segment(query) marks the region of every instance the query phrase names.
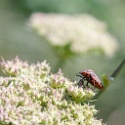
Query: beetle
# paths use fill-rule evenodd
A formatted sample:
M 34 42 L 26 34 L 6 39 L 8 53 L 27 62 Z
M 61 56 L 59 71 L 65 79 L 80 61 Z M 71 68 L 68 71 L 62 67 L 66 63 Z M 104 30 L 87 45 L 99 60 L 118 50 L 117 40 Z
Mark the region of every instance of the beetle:
M 101 82 L 97 75 L 95 74 L 93 70 L 89 69 L 88 70 L 84 70 L 80 72 L 78 72 L 80 73 L 76 75 L 79 76 L 81 78 L 78 83 L 78 86 L 81 87 L 83 86 L 84 88 L 84 81 L 88 81 L 87 82 L 86 86 L 89 87 L 88 85 L 89 83 L 95 87 L 101 90 L 105 89 L 104 88 L 104 87 Z

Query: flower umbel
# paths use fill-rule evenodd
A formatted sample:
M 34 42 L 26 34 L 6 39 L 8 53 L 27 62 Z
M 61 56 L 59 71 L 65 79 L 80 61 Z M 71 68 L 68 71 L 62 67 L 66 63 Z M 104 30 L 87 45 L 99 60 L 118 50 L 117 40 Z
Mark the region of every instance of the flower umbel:
M 68 90 L 67 88 L 68 95 L 70 95 L 75 102 L 78 103 L 83 102 L 87 100 L 92 98 L 95 94 L 91 89 L 87 90 L 89 89 L 83 90 L 83 89 L 81 86 L 80 88 L 77 86 L 70 85 L 72 86 L 69 86 Z
M 94 124 L 101 125 L 103 124 L 101 120 L 97 120 L 94 116 L 97 112 L 97 111 L 94 106 L 94 105 L 86 103 L 86 101 L 92 98 L 95 94 L 92 90 L 88 89 L 89 90 L 84 90 L 81 88 L 79 88 L 72 82 L 69 79 L 65 78 L 61 71 L 60 71 L 55 74 L 50 73 L 50 67 L 45 61 L 40 63 L 34 64 L 29 65 L 28 63 L 20 61 L 20 59 L 15 59 L 11 61 L 4 61 L 4 60 L 0 63 L 2 68 L 2 70 L 7 76 L 5 77 L 1 76 L 0 79 L 0 124 L 3 125 L 57 125 L 61 125 L 63 124 L 68 125 L 72 124 L 73 125 L 90 125 Z M 15 70 L 15 66 L 16 68 L 16 73 Z
M 69 47 L 68 50 L 69 50 L 74 53 L 81 54 L 79 53 L 84 53 L 92 51 L 92 50 L 102 52 L 106 55 L 108 56 L 112 56 L 116 51 L 118 48 L 118 44 L 116 39 L 111 35 L 107 32 L 107 25 L 103 22 L 102 22 L 91 16 L 86 14 L 70 16 L 71 15 L 57 14 L 49 14 L 39 13 L 35 13 L 31 16 L 30 21 L 30 26 L 35 29 L 38 33 L 40 35 L 44 38 L 50 43 L 54 46 L 66 48 Z

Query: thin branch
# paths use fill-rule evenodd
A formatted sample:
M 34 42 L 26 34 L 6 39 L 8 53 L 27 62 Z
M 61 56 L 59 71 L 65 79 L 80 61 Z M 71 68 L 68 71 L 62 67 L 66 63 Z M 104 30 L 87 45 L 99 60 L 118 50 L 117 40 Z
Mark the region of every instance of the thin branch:
M 125 63 L 125 58 L 116 69 L 112 74 L 110 77 L 112 78 L 116 78 L 116 77 L 121 70 Z

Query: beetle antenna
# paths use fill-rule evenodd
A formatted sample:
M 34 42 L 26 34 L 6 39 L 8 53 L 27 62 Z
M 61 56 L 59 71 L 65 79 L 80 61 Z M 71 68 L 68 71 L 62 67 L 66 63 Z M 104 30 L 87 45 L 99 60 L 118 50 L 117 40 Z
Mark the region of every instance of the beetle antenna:
M 116 79 L 116 77 L 122 68 L 125 63 L 125 58 L 116 69 L 112 74 L 110 77 L 114 79 L 115 77 Z
M 80 77 L 81 78 L 85 78 L 79 74 L 77 74 L 75 75 Z

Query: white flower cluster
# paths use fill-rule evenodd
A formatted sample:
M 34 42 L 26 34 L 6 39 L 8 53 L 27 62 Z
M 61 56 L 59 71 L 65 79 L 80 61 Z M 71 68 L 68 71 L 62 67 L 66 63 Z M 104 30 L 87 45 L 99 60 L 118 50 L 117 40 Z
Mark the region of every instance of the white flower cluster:
M 31 16 L 30 21 L 30 26 L 35 29 L 36 29 L 38 33 L 54 46 L 61 46 L 70 45 L 70 50 L 75 53 L 79 53 L 86 52 L 93 50 L 100 50 L 105 54 L 108 56 L 112 56 L 114 53 L 118 48 L 117 40 L 107 32 L 107 28 L 106 24 L 100 21 L 89 15 L 85 14 L 72 16 L 69 15 L 53 14 L 35 13 Z
M 93 125 L 103 125 L 102 121 L 101 120 L 97 120 L 94 116 L 97 112 L 94 105 L 90 105 L 88 102 L 95 94 L 92 90 L 88 89 L 89 90 L 83 90 L 82 88 L 78 88 L 75 84 L 64 77 L 61 71 L 55 74 L 50 73 L 50 67 L 45 61 L 40 63 L 29 65 L 28 63 L 20 61 L 20 59 L 16 57 L 14 60 L 1 62 L 2 71 L 5 73 L 6 77 L 0 77 L 0 125 L 56 125 Z M 16 68 L 16 73 L 15 71 Z

